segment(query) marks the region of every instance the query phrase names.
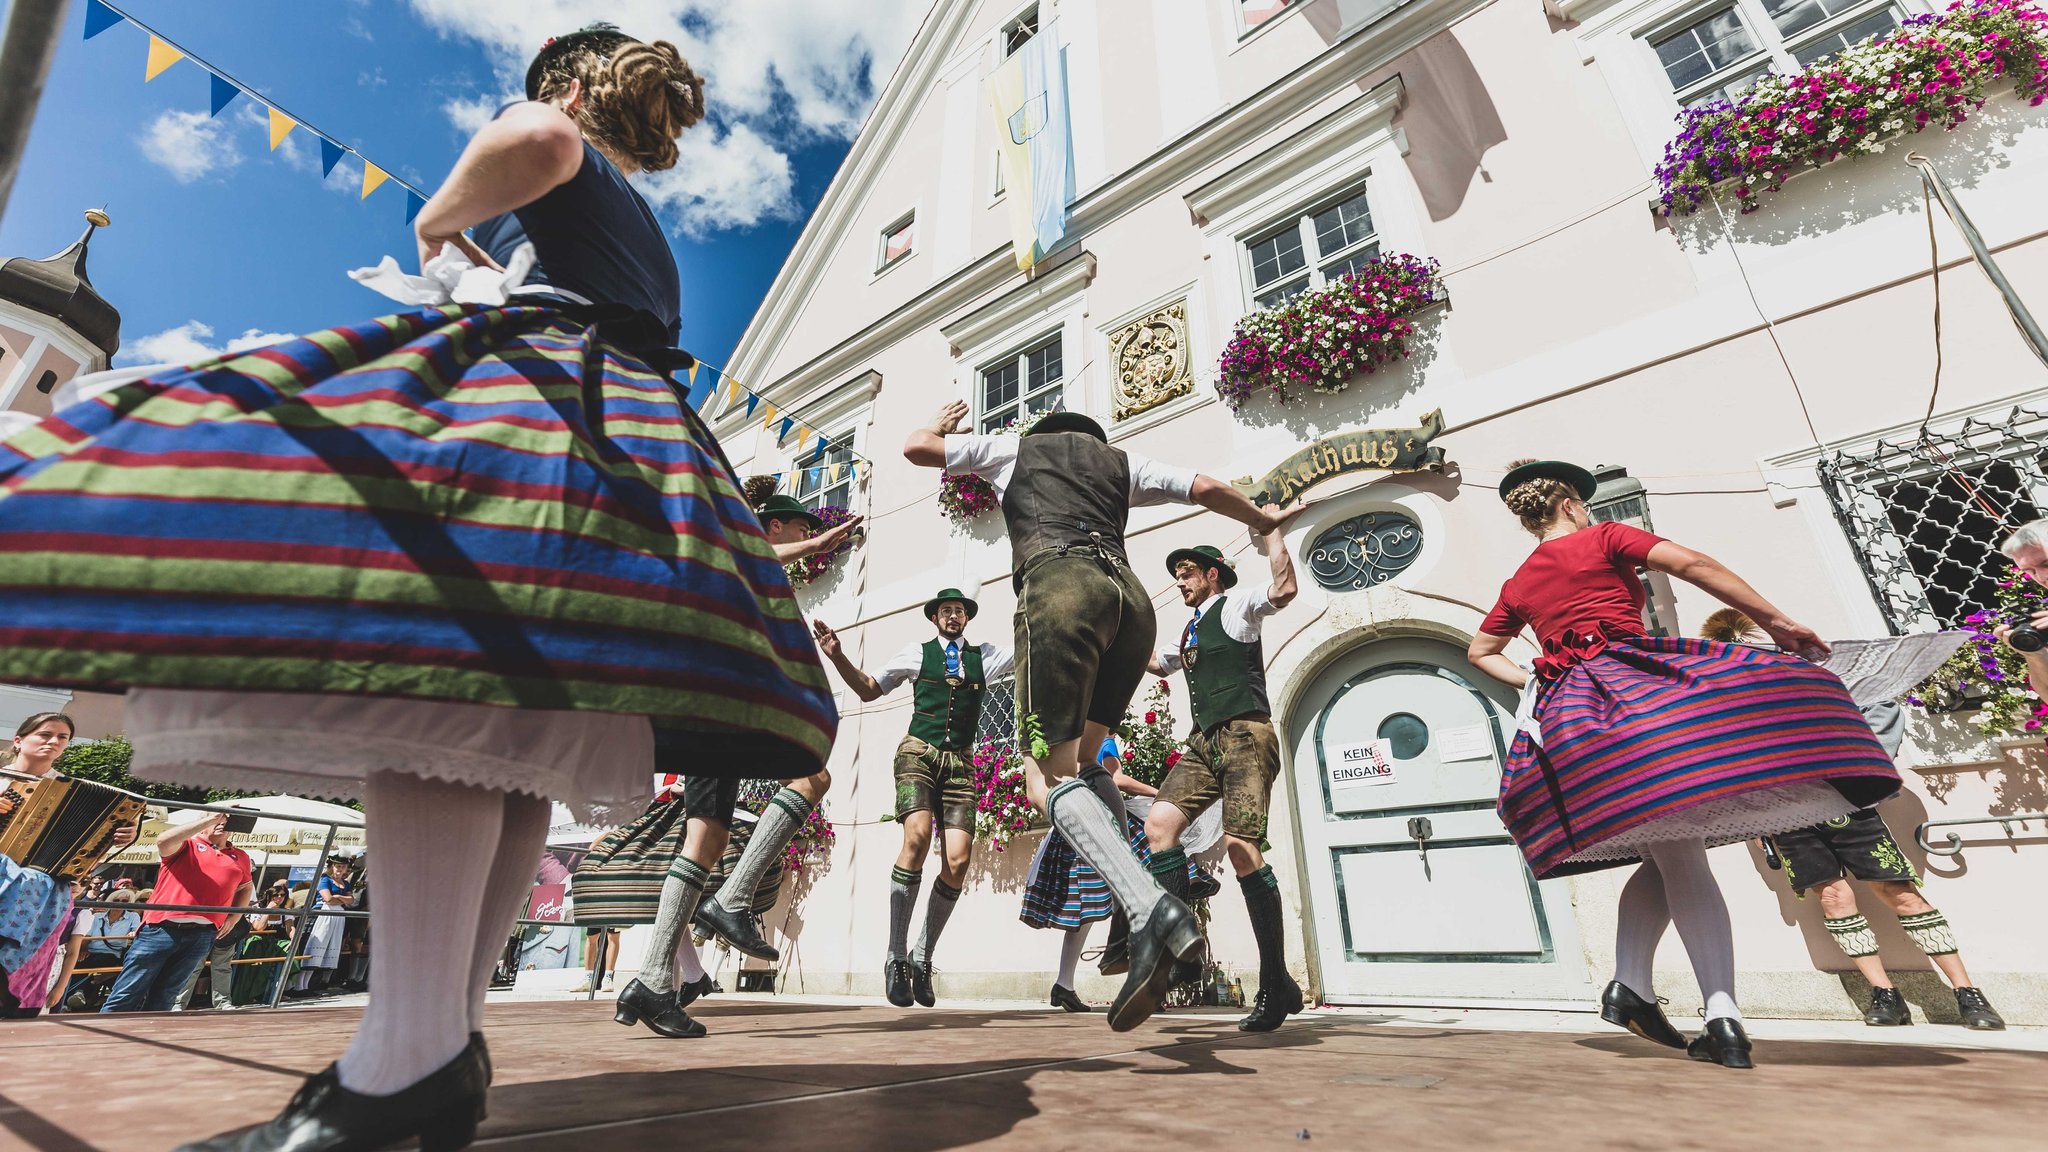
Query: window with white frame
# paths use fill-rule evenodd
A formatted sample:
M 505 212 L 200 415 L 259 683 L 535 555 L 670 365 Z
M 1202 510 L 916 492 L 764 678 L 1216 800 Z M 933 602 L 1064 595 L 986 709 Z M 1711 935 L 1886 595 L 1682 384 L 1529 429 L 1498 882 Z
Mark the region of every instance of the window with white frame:
M 905 215 L 882 231 L 877 263 L 878 272 L 912 253 L 914 242 L 915 219 L 914 212 Z
M 1039 31 L 1039 10 L 1037 5 L 1032 5 L 1021 12 L 1001 30 L 1000 41 L 1003 45 L 1002 58 L 1013 55 Z
M 1310 209 L 1241 243 L 1250 294 L 1258 308 L 1273 307 L 1312 287 L 1317 287 L 1355 271 L 1379 252 L 1365 190 L 1361 188 Z
M 1006 179 L 1003 153 L 998 149 L 994 154 L 992 193 L 991 199 L 1002 197 L 1006 191 Z
M 1647 38 L 1682 106 L 1695 107 L 1720 100 L 1736 99 L 1768 71 L 1794 72 L 1844 48 L 1890 31 L 1900 23 L 1900 8 L 1890 0 L 1737 0 L 1730 4 L 1705 11 L 1677 29 L 1657 32 Z
M 980 414 L 977 427 L 984 433 L 997 431 L 1026 416 L 1057 407 L 1063 397 L 1063 355 L 1061 334 L 1056 332 L 1049 337 L 1028 346 L 1015 354 L 983 367 L 979 373 Z
M 795 489 L 797 499 L 806 508 L 812 510 L 827 506 L 850 507 L 853 491 L 853 433 L 849 431 L 827 440 L 823 452 L 815 451 L 795 463 L 796 480 Z
M 1280 14 L 1293 4 L 1296 0 L 1238 0 L 1238 5 L 1242 29 L 1247 33 Z

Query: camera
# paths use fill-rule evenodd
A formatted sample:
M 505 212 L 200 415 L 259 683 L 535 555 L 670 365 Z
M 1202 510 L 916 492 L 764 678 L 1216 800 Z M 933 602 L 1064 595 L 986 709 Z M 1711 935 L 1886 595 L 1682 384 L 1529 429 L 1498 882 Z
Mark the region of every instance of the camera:
M 2015 650 L 2026 653 L 2039 651 L 2048 646 L 2048 634 L 2032 625 L 2033 613 L 2024 613 L 2008 619 L 2007 623 L 2011 626 L 2005 642 Z

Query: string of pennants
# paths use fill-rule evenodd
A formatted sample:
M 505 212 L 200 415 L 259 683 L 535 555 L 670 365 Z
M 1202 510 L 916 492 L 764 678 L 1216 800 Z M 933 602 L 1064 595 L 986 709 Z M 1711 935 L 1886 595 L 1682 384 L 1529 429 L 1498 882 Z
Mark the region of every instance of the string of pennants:
M 122 23 L 130 24 L 149 35 L 144 80 L 150 82 L 182 60 L 188 60 L 209 74 L 211 91 L 211 116 L 217 117 L 239 96 L 245 95 L 268 111 L 269 149 L 275 152 L 294 129 L 302 129 L 319 139 L 323 180 L 345 155 L 353 155 L 364 165 L 359 199 L 365 199 L 387 182 L 406 190 L 405 223 L 410 224 L 424 205 L 429 194 L 374 163 L 353 148 L 289 112 L 253 88 L 187 50 L 107 0 L 85 0 L 84 38 L 91 39 Z
M 832 450 L 828 438 L 797 417 L 786 413 L 717 366 L 699 361 L 699 365 L 720 377 L 700 404 L 700 410 L 707 410 L 722 402 L 724 413 L 743 403 L 748 417 L 761 413 L 761 430 L 773 432 L 778 448 L 794 440 L 801 458 L 823 459 L 829 451 L 844 453 L 853 459 L 832 463 L 823 463 L 782 473 L 769 473 L 779 480 L 801 477 L 815 485 L 821 481 L 826 488 L 836 484 L 842 476 L 849 480 L 857 480 L 862 468 L 870 466 L 872 462 L 847 446 Z M 693 385 L 697 367 L 692 367 L 689 373 Z

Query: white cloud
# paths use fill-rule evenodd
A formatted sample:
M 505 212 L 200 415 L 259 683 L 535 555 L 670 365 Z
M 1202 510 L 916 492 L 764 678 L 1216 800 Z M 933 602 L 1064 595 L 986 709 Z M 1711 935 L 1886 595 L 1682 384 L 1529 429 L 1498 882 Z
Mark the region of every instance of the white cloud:
M 201 360 L 229 351 L 259 347 L 292 338 L 292 334 L 267 332 L 252 327 L 222 344 L 212 343 L 216 331 L 204 322 L 193 320 L 163 331 L 127 342 L 116 356 L 115 361 L 122 364 L 183 364 Z
M 600 7 L 585 0 L 533 0 L 513 5 L 494 0 L 408 0 L 416 13 L 442 33 L 474 41 L 491 50 L 503 88 L 521 90 L 526 65 L 546 40 L 603 17 L 642 39 L 672 41 L 705 78 L 712 123 L 684 135 L 685 165 L 693 158 L 709 171 L 660 173 L 648 183 L 672 212 L 694 211 L 696 218 L 671 217 L 678 231 L 693 233 L 751 224 L 791 212 L 788 153 L 810 141 L 853 138 L 928 7 L 930 0 L 743 0 L 610 0 Z M 504 99 L 449 100 L 443 110 L 460 129 L 474 132 Z M 741 161 L 765 165 L 749 179 L 734 168 Z
M 474 135 L 492 120 L 500 108 L 509 103 L 524 99 L 521 95 L 508 94 L 492 95 L 487 94 L 468 98 L 458 97 L 444 102 L 442 110 L 454 126 L 466 135 Z
M 237 166 L 242 160 L 227 123 L 196 111 L 172 110 L 160 114 L 145 130 L 138 142 L 144 157 L 164 168 L 180 183 L 189 184 L 217 171 Z

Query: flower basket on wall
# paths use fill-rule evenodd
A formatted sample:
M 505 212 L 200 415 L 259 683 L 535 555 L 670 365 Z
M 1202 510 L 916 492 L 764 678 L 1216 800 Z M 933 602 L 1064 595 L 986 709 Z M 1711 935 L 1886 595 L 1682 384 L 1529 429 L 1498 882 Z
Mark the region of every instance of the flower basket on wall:
M 983 741 L 976 749 L 971 759 L 970 773 L 976 800 L 975 837 L 989 841 L 996 851 L 1002 852 L 1015 836 L 1045 823 L 1039 811 L 1030 801 L 1025 785 L 1025 772 L 1022 760 L 1013 749 L 993 741 Z
M 1219 360 L 1218 395 L 1235 410 L 1261 391 L 1284 403 L 1302 398 L 1306 392 L 1341 393 L 1355 379 L 1408 356 L 1413 349 L 1414 315 L 1442 297 L 1437 261 L 1394 253 L 1374 258 L 1352 273 L 1242 318 Z
M 1758 210 L 1763 193 L 1778 191 L 1788 177 L 1843 157 L 1881 152 L 1891 142 L 1934 124 L 1951 131 L 1984 105 L 1988 87 L 2009 80 L 2016 96 L 2038 106 L 2048 94 L 2048 12 L 2021 0 L 1963 0 L 1942 13 L 1911 17 L 1893 32 L 1842 50 L 1790 75 L 1767 74 L 1737 100 L 1713 103 L 1681 113 L 1681 128 L 1657 169 L 1661 211 L 1667 216 L 1689 215 L 1725 185 L 1745 214 Z
M 1995 737 L 2039 737 L 2047 735 L 2048 707 L 2029 687 L 2023 654 L 1997 640 L 1991 629 L 2003 619 L 2021 618 L 2048 609 L 2048 592 L 2013 568 L 1999 582 L 1997 608 L 1974 613 L 1963 622 L 1972 637 L 1924 683 L 1904 698 L 1905 702 L 1933 713 L 1975 710 L 1969 718 L 1985 735 Z
M 782 866 L 777 875 L 802 875 L 814 869 L 822 870 L 828 866 L 836 838 L 836 833 L 820 806 L 812 809 L 803 825 L 792 838 L 784 851 Z M 783 785 L 778 780 L 750 780 L 742 782 L 736 806 L 759 816 Z
M 840 557 L 849 552 L 862 538 L 864 529 L 856 529 L 846 540 L 832 549 L 803 558 L 785 566 L 792 584 L 800 586 L 810 584 L 827 574 Z M 851 514 L 844 506 L 826 505 L 813 510 L 821 523 L 820 531 L 828 530 L 851 519 Z

